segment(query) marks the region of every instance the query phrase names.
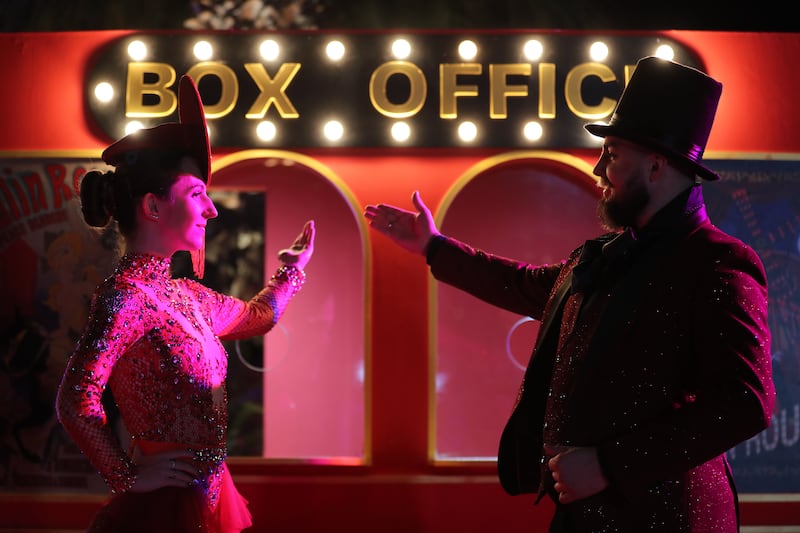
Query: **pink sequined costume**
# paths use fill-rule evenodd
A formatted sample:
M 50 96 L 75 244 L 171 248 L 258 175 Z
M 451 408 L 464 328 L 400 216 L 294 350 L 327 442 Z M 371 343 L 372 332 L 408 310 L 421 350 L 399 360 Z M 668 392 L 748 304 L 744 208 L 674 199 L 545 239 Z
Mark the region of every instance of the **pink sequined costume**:
M 263 289 L 248 302 L 215 292 L 195 281 L 170 278 L 170 259 L 142 254 L 125 255 L 112 275 L 96 291 L 88 324 L 69 362 L 56 402 L 60 422 L 110 487 L 114 495 L 95 520 L 95 526 L 121 527 L 108 521 L 130 521 L 144 514 L 140 494 L 127 493 L 138 473 L 130 455 L 135 446 L 145 455 L 172 449 L 191 450 L 195 466 L 202 475 L 196 487 L 176 490 L 186 515 L 181 527 L 188 531 L 235 532 L 252 525 L 245 501 L 236 491 L 225 464 L 227 420 L 225 381 L 228 361 L 226 352 L 220 341 L 261 335 L 270 331 L 305 280 L 303 272 L 293 267 L 281 267 Z M 100 397 L 108 383 L 125 425 L 132 437 L 131 450 L 125 450 L 108 423 Z M 140 498 L 136 505 L 127 505 L 133 517 L 116 508 L 125 507 L 125 501 Z M 168 489 L 159 489 L 161 504 Z M 164 523 L 164 532 L 177 527 Z M 173 507 L 169 514 L 179 514 Z

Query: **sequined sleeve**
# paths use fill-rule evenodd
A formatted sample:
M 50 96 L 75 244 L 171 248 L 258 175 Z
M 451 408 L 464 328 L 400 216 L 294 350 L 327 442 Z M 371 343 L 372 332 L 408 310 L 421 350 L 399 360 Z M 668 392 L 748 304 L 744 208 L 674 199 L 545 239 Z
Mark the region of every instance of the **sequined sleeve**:
M 135 481 L 135 467 L 126 454 L 110 426 L 101 399 L 115 364 L 122 354 L 143 335 L 142 310 L 125 291 L 105 288 L 98 291 L 94 296 L 89 320 L 75 350 L 71 356 L 60 385 L 56 403 L 58 418 L 64 428 L 96 469 L 113 492 L 125 492 Z
M 440 236 L 431 241 L 426 260 L 430 266 L 432 275 L 439 281 L 460 289 L 490 304 L 515 313 L 541 319 L 548 303 L 558 284 L 565 262 L 549 265 L 534 265 L 482 251 L 450 237 Z
M 283 265 L 273 275 L 266 286 L 247 302 L 215 293 L 205 296 L 204 299 L 214 299 L 214 304 L 208 307 L 214 332 L 223 340 L 241 339 L 264 334 L 274 327 L 292 299 L 305 283 L 305 275 L 303 271 L 295 267 Z M 199 290 L 199 284 L 194 287 Z

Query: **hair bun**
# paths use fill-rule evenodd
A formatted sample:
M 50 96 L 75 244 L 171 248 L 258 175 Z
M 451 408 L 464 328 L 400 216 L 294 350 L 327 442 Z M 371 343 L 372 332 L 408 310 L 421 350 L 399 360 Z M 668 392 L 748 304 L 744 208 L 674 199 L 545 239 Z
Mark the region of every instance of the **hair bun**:
M 111 179 L 114 173 L 110 172 L 90 171 L 85 174 L 81 181 L 80 188 L 81 209 L 84 218 L 87 224 L 93 227 L 105 227 L 110 220 L 111 214 L 108 203 L 111 199 Z

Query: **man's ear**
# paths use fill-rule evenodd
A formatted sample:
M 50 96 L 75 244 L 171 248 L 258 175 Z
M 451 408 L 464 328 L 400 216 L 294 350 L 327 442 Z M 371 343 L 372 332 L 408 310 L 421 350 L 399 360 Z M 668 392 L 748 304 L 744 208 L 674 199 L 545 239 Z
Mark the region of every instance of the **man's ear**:
M 651 159 L 650 178 L 652 181 L 662 171 L 664 170 L 669 163 L 666 157 L 658 153 L 653 153 L 650 158 Z
M 142 203 L 141 203 L 145 217 L 152 220 L 158 220 L 159 216 L 158 207 L 158 199 L 155 194 L 151 193 L 146 193 L 142 200 Z

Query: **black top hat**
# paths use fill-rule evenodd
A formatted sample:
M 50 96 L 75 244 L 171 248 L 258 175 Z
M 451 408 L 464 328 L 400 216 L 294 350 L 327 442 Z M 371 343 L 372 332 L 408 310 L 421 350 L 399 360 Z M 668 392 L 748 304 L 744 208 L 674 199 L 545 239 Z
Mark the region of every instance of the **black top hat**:
M 723 85 L 695 68 L 655 57 L 648 57 L 640 60 L 623 92 L 608 124 L 589 124 L 584 127 L 591 133 L 599 137 L 613 136 L 620 137 L 653 149 L 684 162 L 702 178 L 709 180 L 720 179 L 716 173 L 702 165 L 702 158 L 713 123 Z
M 193 80 L 189 76 L 183 75 L 179 83 L 178 105 L 179 123 L 165 123 L 151 128 L 139 130 L 126 136 L 109 146 L 102 154 L 102 159 L 108 164 L 116 167 L 128 165 L 132 154 L 144 151 L 175 151 L 184 153 L 196 160 L 201 172 L 201 177 L 208 185 L 210 180 L 210 150 L 207 127 L 200 94 Z

